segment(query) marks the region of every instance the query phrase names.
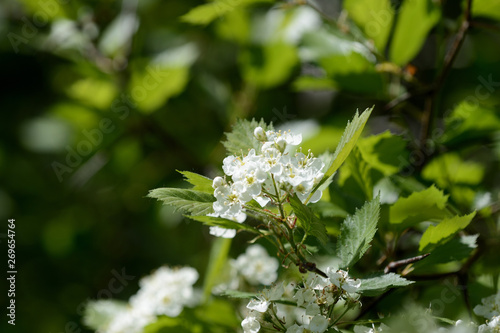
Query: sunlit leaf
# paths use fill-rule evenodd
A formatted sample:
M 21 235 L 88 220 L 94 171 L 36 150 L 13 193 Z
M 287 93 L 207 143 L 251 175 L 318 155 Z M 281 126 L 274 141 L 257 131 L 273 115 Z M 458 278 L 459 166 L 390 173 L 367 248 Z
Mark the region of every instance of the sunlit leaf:
M 215 0 L 215 1 L 195 7 L 187 13 L 181 17 L 181 20 L 193 24 L 202 25 L 206 25 L 214 20 L 231 12 L 236 9 L 255 3 L 259 3 L 271 2 L 271 0 L 233 0 L 229 1 L 225 0 Z
M 441 222 L 435 226 L 430 225 L 424 233 L 421 238 L 419 246 L 419 251 L 424 252 L 429 252 L 430 249 L 440 244 L 448 239 L 459 231 L 467 227 L 472 220 L 476 214 L 476 212 L 470 213 L 472 214 L 461 216 L 455 216 L 451 218 L 446 218 Z
M 418 1 L 403 1 L 400 9 L 390 50 L 390 59 L 395 63 L 399 65 L 405 65 L 413 59 L 417 55 L 425 41 L 429 32 L 439 20 L 441 16 L 439 5 L 431 0 L 422 0 Z
M 481 17 L 485 17 L 500 21 L 500 0 L 473 0 L 472 3 L 472 16 L 474 17 L 478 16 Z M 464 4 L 465 6 L 465 1 Z
M 193 186 L 192 190 L 204 192 L 209 193 L 213 193 L 214 191 L 213 187 L 212 186 L 213 180 L 202 175 L 187 171 L 177 171 L 180 173 L 184 176 L 186 181 L 193 185 Z
M 261 47 L 254 47 L 246 49 L 239 55 L 239 62 L 243 76 L 245 80 L 263 88 L 269 88 L 283 83 L 290 75 L 293 69 L 298 62 L 297 52 L 294 46 L 280 42 L 269 43 Z
M 213 202 L 215 201 L 215 197 L 211 194 L 203 192 L 185 189 L 175 188 L 160 188 L 149 191 L 148 197 L 157 199 L 167 205 L 173 206 L 177 210 L 194 215 L 205 215 L 213 212 Z
M 346 9 L 349 15 L 365 34 L 369 38 L 373 40 L 375 45 L 379 51 L 384 51 L 387 42 L 394 17 L 394 11 L 389 0 L 346 0 L 343 4 L 344 9 Z
M 439 190 L 434 186 L 431 187 L 422 191 L 412 193 L 411 195 L 405 198 L 400 198 L 389 208 L 389 217 L 390 223 L 401 229 L 403 229 L 424 221 L 437 221 L 449 215 L 445 208 L 448 199 L 448 195 L 444 195 L 443 191 Z
M 250 231 L 248 232 L 259 233 L 254 228 L 246 224 L 242 223 L 235 222 L 235 221 L 223 218 L 203 215 L 187 215 L 186 217 L 202 223 L 209 226 L 215 226 L 227 229 L 232 229 Z

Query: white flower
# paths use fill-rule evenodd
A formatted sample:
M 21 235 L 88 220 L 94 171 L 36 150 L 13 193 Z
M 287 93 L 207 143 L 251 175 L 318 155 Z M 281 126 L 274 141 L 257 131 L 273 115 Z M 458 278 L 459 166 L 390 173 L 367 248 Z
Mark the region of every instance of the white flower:
M 245 253 L 239 256 L 233 263 L 237 269 L 245 278 L 250 284 L 257 285 L 259 284 L 268 285 L 272 284 L 277 278 L 277 272 L 279 265 L 278 259 L 269 256 L 267 252 L 262 246 L 255 244 L 247 248 Z
M 255 315 L 251 312 L 250 312 L 249 316 L 248 316 L 242 321 L 241 325 L 243 329 L 244 333 L 255 333 L 259 332 L 260 328 L 261 327 L 259 322 Z
M 155 316 L 145 314 L 134 308 L 130 308 L 115 316 L 106 329 L 106 333 L 142 333 L 145 326 L 146 326 L 156 320 Z
M 313 289 L 305 288 L 302 288 L 298 289 L 294 296 L 295 299 L 297 299 L 297 305 L 299 306 L 310 304 L 315 302 L 317 297 L 316 298 L 316 294 Z
M 326 272 L 331 282 L 332 283 L 339 288 L 341 288 L 348 293 L 356 293 L 359 288 L 361 284 L 361 281 L 357 279 L 353 279 L 349 277 L 347 272 L 342 270 L 338 270 L 336 271 L 328 267 Z
M 228 229 L 220 227 L 215 226 L 211 226 L 209 229 L 209 233 L 214 236 L 224 238 L 234 238 L 236 234 L 236 230 L 234 229 Z
M 482 304 L 476 306 L 473 310 L 475 314 L 483 317 L 487 319 L 491 319 L 496 316 L 500 316 L 500 290 L 498 293 L 482 299 Z
M 478 333 L 499 333 L 500 331 L 500 316 L 495 316 L 491 318 L 491 320 L 486 324 L 480 325 L 478 329 Z
M 254 129 L 254 136 L 258 139 L 256 140 L 263 141 L 267 141 L 267 137 L 266 133 L 263 129 L 263 128 L 259 126 Z
M 152 275 L 142 278 L 139 283 L 140 288 L 136 295 L 131 297 L 130 302 L 132 307 L 142 313 L 149 315 L 165 315 L 171 317 L 175 317 L 179 315 L 185 306 L 192 306 L 196 304 L 198 300 L 198 296 L 193 289 L 193 284 L 198 280 L 198 274 L 195 269 L 188 267 L 173 269 L 166 267 L 159 267 Z
M 278 300 L 283 296 L 284 292 L 284 288 L 283 284 L 279 284 L 274 286 L 269 289 L 264 289 L 260 295 L 255 298 L 257 299 L 252 299 L 247 305 L 248 309 L 256 311 L 262 313 L 266 312 L 268 308 L 271 303 L 271 301 Z

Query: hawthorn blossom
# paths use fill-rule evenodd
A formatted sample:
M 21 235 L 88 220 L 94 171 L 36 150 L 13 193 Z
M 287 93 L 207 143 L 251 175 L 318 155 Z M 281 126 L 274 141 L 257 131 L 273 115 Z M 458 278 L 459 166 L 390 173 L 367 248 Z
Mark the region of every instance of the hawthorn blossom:
M 498 293 L 485 298 L 481 299 L 482 304 L 477 305 L 473 310 L 476 315 L 481 316 L 487 319 L 491 319 L 496 316 L 500 316 L 500 290 Z
M 185 267 L 177 269 L 172 269 L 164 266 L 159 268 L 152 274 L 141 279 L 139 283 L 140 287 L 139 291 L 130 300 L 131 307 L 138 311 L 147 315 L 165 315 L 171 317 L 177 317 L 182 311 L 185 306 L 194 306 L 198 301 L 198 296 L 194 290 L 192 285 L 198 280 L 198 274 L 196 270 L 189 267 Z
M 478 329 L 478 333 L 500 333 L 500 316 L 493 316 L 487 323 L 487 324 L 480 325 Z
M 239 256 L 233 263 L 238 271 L 250 284 L 257 285 L 259 284 L 268 285 L 272 284 L 277 278 L 277 271 L 279 266 L 279 262 L 276 258 L 269 256 L 266 250 L 262 246 L 255 244 L 247 248 L 245 253 Z
M 334 270 L 328 267 L 326 273 L 328 276 L 330 281 L 337 287 L 343 290 L 348 293 L 356 293 L 361 285 L 361 281 L 357 279 L 353 279 L 349 277 L 347 272 L 342 270 Z

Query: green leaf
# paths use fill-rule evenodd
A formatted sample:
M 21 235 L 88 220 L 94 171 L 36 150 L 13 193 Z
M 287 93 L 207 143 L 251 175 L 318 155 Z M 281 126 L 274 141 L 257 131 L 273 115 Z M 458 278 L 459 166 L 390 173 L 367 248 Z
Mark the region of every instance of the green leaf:
M 455 261 L 460 261 L 468 257 L 477 246 L 476 242 L 479 235 L 470 235 L 468 236 L 462 236 L 458 238 L 455 238 L 435 248 L 428 257 L 414 264 L 413 263 L 414 272 L 438 264 L 446 264 Z
M 445 208 L 448 199 L 448 195 L 444 195 L 443 191 L 438 190 L 434 185 L 422 191 L 412 193 L 408 198 L 400 198 L 389 208 L 389 222 L 399 229 L 403 229 L 424 221 L 437 221 L 449 215 Z
M 463 161 L 457 153 L 450 153 L 438 156 L 432 160 L 429 164 L 426 165 L 422 172 L 422 178 L 433 181 L 442 188 L 450 188 L 454 185 L 458 184 L 477 185 L 482 181 L 484 174 L 484 168 L 481 164 L 470 161 Z
M 194 313 L 196 318 L 201 322 L 213 326 L 214 330 L 210 330 L 209 332 L 228 332 L 233 331 L 235 327 L 239 327 L 241 323 L 241 319 L 238 319 L 236 315 L 236 309 L 234 305 L 226 300 L 214 298 L 210 300 L 210 302 L 195 308 Z M 207 330 L 203 330 L 203 332 L 207 332 Z
M 485 17 L 500 21 L 500 0 L 474 0 L 472 3 L 472 16 L 476 17 L 477 16 Z
M 405 65 L 413 59 L 417 55 L 425 41 L 429 32 L 439 20 L 441 16 L 440 8 L 433 0 L 421 0 L 419 1 L 403 1 L 402 5 L 399 11 L 398 19 L 395 30 L 390 50 L 390 59 L 398 65 Z
M 360 279 L 361 281 L 361 285 L 358 290 L 362 294 L 366 296 L 375 296 L 381 294 L 388 289 L 396 287 L 400 287 L 409 285 L 415 282 L 406 279 L 397 274 L 393 273 L 385 274 L 364 279 Z
M 209 226 L 216 226 L 227 229 L 244 230 L 254 233 L 260 233 L 256 229 L 246 224 L 236 222 L 228 219 L 217 217 L 202 215 L 185 215 L 189 218 L 202 223 Z
M 188 322 L 179 317 L 175 318 L 165 316 L 161 316 L 155 322 L 148 325 L 144 328 L 143 333 L 170 333 L 168 332 L 185 333 L 200 332 L 202 328 L 199 324 L 200 323 Z
M 150 191 L 147 197 L 155 198 L 163 202 L 164 204 L 169 205 L 182 212 L 194 215 L 205 215 L 213 212 L 212 204 L 216 200 L 213 194 L 193 190 L 174 188 L 159 188 Z
M 298 197 L 295 195 L 290 198 L 290 203 L 293 210 L 298 219 L 298 225 L 305 231 L 306 235 L 310 235 L 315 237 L 324 245 L 328 242 L 328 238 L 326 228 L 325 226 L 319 219 L 311 209 L 302 203 Z
M 341 227 L 341 233 L 338 239 L 337 246 L 337 255 L 341 261 L 340 268 L 350 268 L 357 262 L 368 249 L 377 229 L 377 225 L 380 214 L 380 203 L 378 195 L 374 200 L 365 203 L 361 209 L 356 209 L 354 216 L 348 216 L 342 224 Z
M 271 0 L 233 0 L 229 1 L 225 0 L 216 0 L 212 2 L 195 7 L 187 13 L 180 17 L 182 21 L 197 25 L 205 25 L 213 21 L 218 18 L 223 16 L 231 12 L 236 9 L 255 3 L 262 2 L 271 2 Z
M 203 294 L 206 301 L 211 294 L 213 288 L 227 260 L 232 240 L 231 238 L 216 238 L 211 248 L 210 255 L 206 272 L 203 289 Z
M 372 200 L 373 196 L 373 181 L 371 175 L 371 168 L 369 164 L 364 160 L 359 150 L 360 149 L 355 148 L 349 156 L 341 170 L 342 176 L 344 179 L 348 176 L 351 175 L 362 190 L 365 195 L 365 199 Z M 339 183 L 344 183 L 339 180 Z
M 213 194 L 214 190 L 212 186 L 213 180 L 207 177 L 192 172 L 186 171 L 177 171 L 180 173 L 184 176 L 186 181 L 193 185 L 192 191 L 193 190 Z
M 261 144 L 254 136 L 254 129 L 259 126 L 263 128 L 265 131 L 273 129 L 272 125 L 267 125 L 262 119 L 258 122 L 254 119 L 251 121 L 239 119 L 233 127 L 231 132 L 226 133 L 227 140 L 222 142 L 229 154 L 239 155 L 248 153 L 250 149 L 260 150 Z
M 323 178 L 311 193 L 310 197 L 327 179 L 335 173 L 346 159 L 356 144 L 373 109 L 373 108 L 366 109 L 360 116 L 357 111 L 352 121 L 353 122 L 348 122 L 340 141 L 334 153 L 331 164 L 325 166 L 326 171 Z
M 394 17 L 394 11 L 389 0 L 344 0 L 343 5 L 354 22 L 358 25 L 368 38 L 372 39 L 377 49 L 383 51 L 387 42 Z
M 379 134 L 359 139 L 357 145 L 363 157 L 363 159 L 375 169 L 378 170 L 386 176 L 393 175 L 406 165 L 409 153 L 406 149 L 406 142 L 402 137 L 392 134 L 388 131 Z
M 239 56 L 239 62 L 244 80 L 263 88 L 270 88 L 283 83 L 290 75 L 293 69 L 299 60 L 296 48 L 292 45 L 281 42 L 275 42 L 270 44 L 266 44 L 261 47 L 253 47 L 243 50 Z
M 446 218 L 436 226 L 430 225 L 424 233 L 421 238 L 419 246 L 419 251 L 424 252 L 429 252 L 433 248 L 443 243 L 448 239 L 459 231 L 465 229 L 470 223 L 476 214 L 476 212 L 470 213 L 472 214 L 461 216 L 455 216 L 451 218 Z

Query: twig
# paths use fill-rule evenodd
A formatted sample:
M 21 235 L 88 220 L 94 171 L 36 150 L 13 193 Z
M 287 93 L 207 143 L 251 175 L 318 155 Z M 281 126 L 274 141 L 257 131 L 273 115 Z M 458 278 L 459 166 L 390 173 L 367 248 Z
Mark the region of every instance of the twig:
M 396 268 L 410 264 L 421 260 L 425 258 L 431 254 L 430 253 L 428 253 L 414 257 L 401 260 L 395 261 L 390 262 L 385 268 L 384 270 L 384 274 L 386 274 L 390 272 L 395 270 Z

